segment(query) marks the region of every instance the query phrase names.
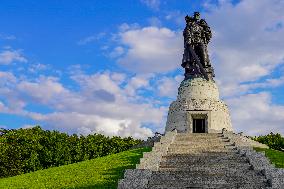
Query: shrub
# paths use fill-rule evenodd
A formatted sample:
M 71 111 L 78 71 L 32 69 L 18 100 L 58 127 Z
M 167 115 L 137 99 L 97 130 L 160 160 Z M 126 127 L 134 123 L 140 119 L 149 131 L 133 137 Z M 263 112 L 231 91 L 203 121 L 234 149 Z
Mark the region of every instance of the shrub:
M 275 133 L 270 133 L 270 134 L 263 136 L 255 137 L 254 139 L 259 142 L 265 144 L 271 148 L 272 149 L 283 151 L 284 151 L 284 139 L 279 133 L 273 134 Z

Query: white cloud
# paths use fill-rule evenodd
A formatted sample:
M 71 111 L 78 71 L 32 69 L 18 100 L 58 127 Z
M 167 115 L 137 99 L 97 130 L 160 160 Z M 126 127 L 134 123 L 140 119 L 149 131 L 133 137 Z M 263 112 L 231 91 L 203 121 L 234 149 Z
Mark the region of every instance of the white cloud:
M 5 113 L 3 112 L 7 112 L 7 108 L 5 107 L 4 103 L 0 101 L 0 112 Z
M 134 136 L 138 138 L 145 138 L 152 135 L 152 131 L 142 125 L 146 124 L 150 124 L 158 128 L 163 124 L 165 112 L 165 108 L 154 107 L 150 99 L 146 102 L 138 102 L 139 97 L 138 90 L 142 88 L 146 90 L 149 86 L 148 77 L 144 75 L 127 78 L 124 74 L 105 71 L 105 72 L 88 75 L 81 72 L 76 72 L 72 77 L 80 87 L 77 91 L 71 91 L 56 78 L 42 76 L 34 80 L 20 79 L 15 78 L 12 73 L 0 72 L 0 78 L 5 82 L 1 83 L 0 92 L 0 98 L 5 97 L 5 102 L 0 102 L 0 112 L 28 117 L 47 127 L 72 132 L 82 132 L 85 134 L 96 132 L 108 135 Z M 26 107 L 31 104 L 48 107 L 53 112 L 45 114 L 39 112 L 26 111 Z
M 9 128 L 5 125 L 0 125 L 0 128 L 4 129 Z
M 86 133 L 87 131 L 103 133 L 108 135 L 135 136 L 140 138 L 144 138 L 152 134 L 150 129 L 142 127 L 143 123 L 152 123 L 158 125 L 160 125 L 165 112 L 163 108 L 155 108 L 150 104 L 140 104 L 135 102 L 129 101 L 126 90 L 120 87 L 116 80 L 112 80 L 113 77 L 111 73 L 100 73 L 102 74 L 86 75 L 82 75 L 74 77 L 81 87 L 81 91 L 78 93 L 73 93 L 67 96 L 63 96 L 56 101 L 62 105 L 60 107 L 54 106 L 58 111 L 54 113 L 39 118 L 41 120 L 48 125 L 60 128 L 77 129 L 78 132 L 82 130 Z M 130 80 L 131 85 L 138 88 L 145 85 L 141 80 L 134 79 Z M 98 96 L 98 92 L 102 92 L 102 96 Z
M 119 85 L 123 83 L 125 81 L 126 77 L 126 75 L 125 74 L 113 72 L 110 76 L 111 77 L 111 81 L 112 80 Z
M 69 92 L 62 85 L 62 84 L 57 81 L 57 78 L 51 77 L 40 77 L 37 82 L 24 81 L 20 81 L 17 85 L 17 89 L 23 96 L 27 96 L 32 99 L 33 103 L 34 102 L 45 104 L 48 104 L 60 97 L 61 95 L 65 96 Z
M 161 3 L 160 0 L 140 0 L 141 2 L 145 4 L 150 8 L 156 10 L 158 10 L 160 6 Z
M 6 65 L 10 64 L 15 61 L 22 62 L 27 62 L 27 60 L 22 54 L 20 50 L 5 50 L 0 53 L 0 65 Z
M 33 73 L 37 73 L 41 71 L 43 71 L 49 68 L 51 66 L 39 63 L 35 63 L 37 64 L 31 64 L 28 69 L 29 72 Z
M 175 98 L 177 96 L 178 88 L 178 87 L 180 83 L 183 79 L 183 76 L 177 76 L 173 78 L 169 77 L 164 77 L 160 79 L 157 83 L 157 87 L 159 95 L 171 98 Z
M 102 38 L 107 34 L 103 32 L 100 33 L 95 35 L 93 35 L 89 36 L 82 39 L 77 42 L 78 45 L 85 45 L 92 42 L 96 41 Z
M 35 127 L 37 125 L 25 124 L 21 127 L 24 129 L 29 129 Z
M 27 106 L 26 105 L 26 102 L 23 100 L 19 98 L 19 95 L 15 89 L 16 86 L 18 81 L 17 77 L 12 73 L 10 72 L 0 72 L 0 97 L 5 100 L 1 103 L 0 113 L 1 112 L 6 113 L 13 113 L 17 114 L 21 112 L 22 112 L 23 107 Z
M 135 96 L 137 92 L 137 90 L 143 88 L 150 89 L 150 85 L 149 81 L 152 75 L 139 75 L 132 77 L 129 81 L 126 87 L 125 86 L 125 91 L 128 95 L 133 96 Z
M 140 29 L 140 25 L 137 23 L 130 24 L 124 23 L 120 25 L 118 29 L 119 29 L 120 32 L 124 32 L 128 30 L 131 30 Z
M 151 26 L 160 27 L 162 26 L 162 22 L 159 18 L 155 17 L 152 17 L 148 19 L 148 21 Z
M 171 11 L 166 14 L 165 19 L 170 21 L 174 21 L 178 26 L 180 26 L 184 27 L 185 23 L 184 16 L 185 18 L 185 14 L 178 10 L 176 11 Z
M 152 131 L 148 128 L 140 127 L 139 123 L 134 123 L 130 120 L 121 120 L 110 118 L 103 117 L 95 115 L 81 114 L 77 112 L 66 112 L 64 113 L 53 113 L 45 116 L 45 121 L 54 126 L 58 128 L 66 130 L 67 127 L 70 130 L 78 132 L 86 135 L 93 133 L 99 133 L 104 134 L 110 136 L 118 135 L 123 136 L 134 136 L 137 138 L 146 138 L 152 135 Z
M 14 40 L 17 38 L 13 35 L 8 35 L 0 33 L 0 39 L 7 40 Z
M 16 78 L 13 74 L 14 73 L 8 72 L 6 72 L 0 71 L 0 86 L 1 86 L 11 83 L 15 83 L 17 79 Z
M 231 112 L 232 121 L 234 127 L 238 132 L 243 131 L 248 134 L 251 135 L 267 134 L 271 132 L 276 132 L 280 133 L 284 136 L 284 106 L 280 105 L 276 105 L 272 104 L 271 99 L 271 95 L 266 92 L 261 93 L 245 95 L 228 100 L 228 102 Z
M 121 44 L 128 47 L 128 49 L 125 56 L 121 57 L 118 62 L 127 69 L 137 73 L 161 73 L 171 71 L 176 69 L 181 61 L 182 50 L 183 50 L 182 34 L 178 32 L 175 32 L 167 28 L 146 27 L 139 29 L 132 29 L 119 33 Z
M 210 48 L 211 58 L 216 71 L 216 75 L 224 87 L 234 86 L 238 87 L 241 82 L 255 81 L 264 76 L 269 76 L 278 64 L 284 64 L 284 38 L 282 37 L 284 34 L 284 30 L 280 23 L 282 23 L 284 19 L 284 15 L 282 14 L 284 7 L 284 2 L 277 0 L 261 0 L 257 1 L 249 0 L 241 1 L 236 5 L 232 5 L 230 1 L 220 1 L 219 6 L 212 8 L 211 6 L 208 13 L 204 14 L 209 24 L 214 31 L 212 41 L 210 44 Z M 269 30 L 270 27 L 278 29 Z
M 124 51 L 124 48 L 120 46 L 116 47 L 114 49 L 109 55 L 111 58 L 115 58 L 120 56 L 123 55 Z
M 250 93 L 253 92 L 254 89 L 265 89 L 265 90 L 278 87 L 284 84 L 284 76 L 279 77 L 281 78 L 269 78 L 265 80 L 262 82 L 252 82 L 245 84 L 241 84 L 233 83 L 229 85 L 221 85 L 221 90 L 224 97 L 229 98 L 233 96 L 238 96 L 246 93 Z

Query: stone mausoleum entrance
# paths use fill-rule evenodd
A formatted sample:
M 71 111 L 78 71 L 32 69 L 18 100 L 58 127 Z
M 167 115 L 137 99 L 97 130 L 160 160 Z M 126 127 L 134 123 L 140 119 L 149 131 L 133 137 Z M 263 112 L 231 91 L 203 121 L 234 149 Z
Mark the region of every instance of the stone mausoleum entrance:
M 187 126 L 184 132 L 193 133 L 208 133 L 210 132 L 211 120 L 211 112 L 209 111 L 204 111 L 200 110 L 198 111 L 187 111 L 186 118 L 187 121 L 186 122 Z
M 206 132 L 205 127 L 205 119 L 193 119 L 193 133 L 204 133 Z

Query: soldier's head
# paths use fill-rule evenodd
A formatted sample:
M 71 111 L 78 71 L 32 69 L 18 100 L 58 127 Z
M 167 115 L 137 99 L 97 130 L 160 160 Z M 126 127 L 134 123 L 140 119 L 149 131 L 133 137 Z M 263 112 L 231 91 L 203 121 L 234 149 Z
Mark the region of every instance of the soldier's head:
M 194 12 L 194 18 L 195 20 L 199 20 L 200 18 L 200 13 L 198 12 Z

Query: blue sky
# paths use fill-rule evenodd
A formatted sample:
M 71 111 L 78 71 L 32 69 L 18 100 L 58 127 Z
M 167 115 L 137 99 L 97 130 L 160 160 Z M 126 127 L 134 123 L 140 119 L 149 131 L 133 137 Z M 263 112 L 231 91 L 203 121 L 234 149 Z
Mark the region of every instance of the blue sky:
M 251 135 L 265 134 L 271 131 L 284 134 L 284 60 L 284 36 L 283 22 L 284 3 L 280 0 L 245 0 L 241 1 L 219 0 L 164 0 L 94 1 L 47 1 L 41 2 L 29 0 L 15 1 L 1 0 L 0 12 L 0 126 L 6 128 L 29 127 L 38 124 L 47 129 L 56 129 L 64 132 L 85 134 L 97 132 L 109 135 L 131 136 L 144 138 L 156 131 L 163 132 L 169 104 L 176 98 L 178 85 L 183 78 L 183 71 L 180 66 L 183 46 L 182 31 L 184 27 L 184 16 L 200 10 L 202 17 L 206 19 L 213 31 L 213 38 L 209 46 L 209 54 L 216 73 L 216 81 L 219 86 L 222 99 L 228 104 L 231 114 L 233 126 L 237 132 L 243 131 Z

